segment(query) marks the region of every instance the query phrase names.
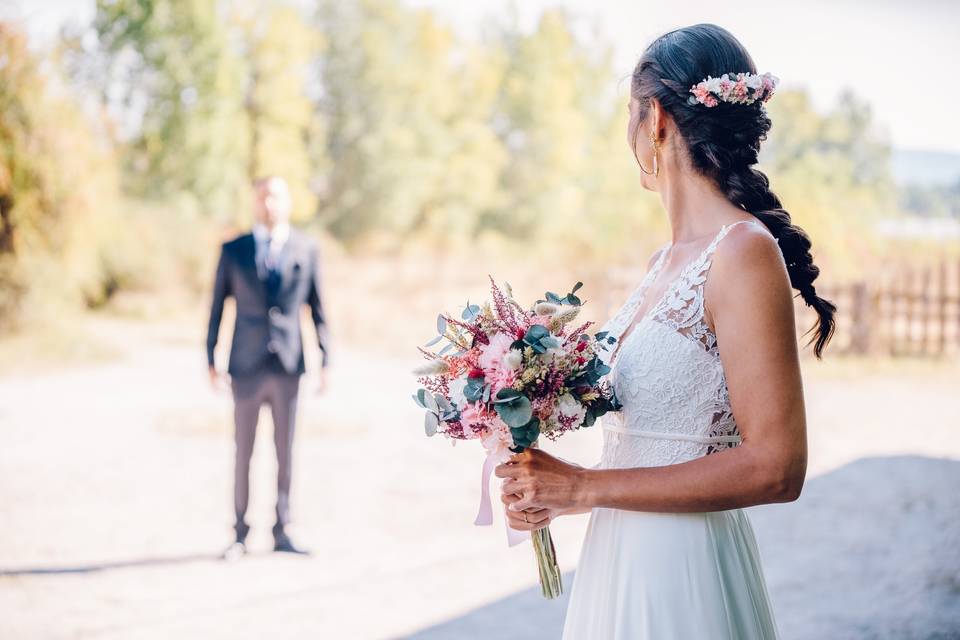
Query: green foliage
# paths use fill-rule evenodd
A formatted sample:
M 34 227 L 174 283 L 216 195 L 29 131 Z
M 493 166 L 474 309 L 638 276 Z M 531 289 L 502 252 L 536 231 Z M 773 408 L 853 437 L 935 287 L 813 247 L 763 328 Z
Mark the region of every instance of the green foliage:
M 510 430 L 513 441 L 515 445 L 511 450 L 518 453 L 534 445 L 540 434 L 540 420 L 536 417 L 532 417 L 528 422 L 520 426 L 510 426 Z
M 228 31 L 216 0 L 98 0 L 94 28 L 105 56 L 104 92 L 121 94 L 111 98 L 121 110 L 121 119 L 138 121 L 133 138 L 124 149 L 127 156 L 128 185 L 133 193 L 155 198 L 168 198 L 189 193 L 208 213 L 227 219 L 245 204 L 249 147 L 248 137 L 239 133 L 245 129 L 243 69 L 240 61 L 228 45 Z
M 0 22 L 0 322 L 6 325 L 40 319 L 70 305 L 98 305 L 127 280 L 122 258 L 116 242 L 122 233 L 114 159 L 109 149 L 100 144 L 89 122 L 69 98 L 59 91 L 44 72 L 39 59 L 28 49 L 25 35 L 11 24 Z
M 99 0 L 93 25 L 69 44 L 71 84 L 64 84 L 59 58 L 44 66 L 27 48 L 24 35 L 6 23 L 0 33 L 0 314 L 9 318 L 28 295 L 99 306 L 116 290 L 148 284 L 160 288 L 172 281 L 206 282 L 214 223 L 247 221 L 250 177 L 280 174 L 292 184 L 296 219 L 323 228 L 352 249 L 403 248 L 517 257 L 550 265 L 563 263 L 602 269 L 623 258 L 636 265 L 668 225 L 658 197 L 643 190 L 626 141 L 628 82 L 618 82 L 605 41 L 579 36 L 570 17 L 560 10 L 546 11 L 531 31 L 514 24 L 493 25 L 479 42 L 462 39 L 428 10 L 411 8 L 401 0 L 319 0 L 306 17 L 303 3 L 229 0 Z M 847 94 L 827 113 L 816 112 L 804 91 L 782 91 L 768 105 L 775 124 L 760 158 L 785 206 L 814 239 L 816 259 L 832 279 L 861 273 L 878 251 L 874 223 L 899 208 L 923 215 L 958 215 L 958 188 L 896 190 L 890 178 L 890 145 L 875 134 L 872 114 L 864 103 Z M 579 305 L 575 287 L 568 295 L 546 294 L 555 303 Z M 471 319 L 480 309 L 468 303 L 461 317 Z M 156 249 L 143 252 L 142 238 L 150 238 Z
M 306 92 L 306 84 L 320 45 L 318 34 L 305 22 L 300 12 L 293 7 L 273 2 L 242 3 L 233 20 L 242 34 L 247 71 L 247 93 L 245 102 L 250 140 L 249 179 L 273 174 L 284 177 L 290 185 L 294 203 L 294 220 L 305 220 L 315 215 L 317 200 L 311 188 L 314 163 L 323 164 L 323 157 L 311 157 L 311 136 L 315 133 L 314 106 Z
M 365 240 L 395 246 L 415 233 L 434 238 L 471 234 L 477 218 L 499 198 L 497 181 L 504 153 L 488 124 L 498 84 L 497 63 L 484 52 L 468 48 L 455 49 L 455 36 L 428 12 L 407 10 L 393 0 L 322 1 L 316 22 L 326 44 L 320 73 L 324 91 L 319 107 L 328 127 L 327 150 L 331 168 L 323 195 L 323 219 L 334 234 L 350 243 Z
M 536 353 L 540 354 L 544 353 L 550 348 L 554 348 L 559 346 L 555 338 L 552 337 L 548 328 L 542 325 L 533 324 L 526 332 L 522 340 L 523 344 L 532 348 Z

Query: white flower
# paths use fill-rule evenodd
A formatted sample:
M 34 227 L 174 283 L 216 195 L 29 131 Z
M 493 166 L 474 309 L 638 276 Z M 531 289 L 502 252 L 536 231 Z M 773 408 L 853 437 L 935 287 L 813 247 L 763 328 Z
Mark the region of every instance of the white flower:
M 449 368 L 446 362 L 439 359 L 435 359 L 413 370 L 413 373 L 418 376 L 426 376 L 439 375 L 447 372 Z
M 465 387 L 468 381 L 468 377 L 466 374 L 450 381 L 448 386 L 450 395 L 450 400 L 458 410 L 462 410 L 467 405 L 467 400 L 464 394 Z
M 586 409 L 579 401 L 570 394 L 566 393 L 558 398 L 557 403 L 557 409 L 562 416 L 569 418 L 577 418 L 573 423 L 574 429 L 582 424 L 586 414 Z
M 540 302 L 535 305 L 534 310 L 536 314 L 543 316 L 550 316 L 556 313 L 560 308 L 559 306 L 553 303 L 547 302 Z
M 509 370 L 516 371 L 522 366 L 522 353 L 518 350 L 512 349 L 502 358 L 502 366 Z

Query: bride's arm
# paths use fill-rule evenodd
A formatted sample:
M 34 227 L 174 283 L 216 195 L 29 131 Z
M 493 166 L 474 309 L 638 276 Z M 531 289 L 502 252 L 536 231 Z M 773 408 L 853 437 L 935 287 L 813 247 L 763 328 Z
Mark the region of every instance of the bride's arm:
M 503 491 L 525 496 L 511 505 L 511 509 L 542 508 L 562 510 L 598 507 L 660 512 L 693 512 L 723 510 L 767 503 L 793 501 L 799 496 L 806 470 L 806 439 L 805 414 L 795 332 L 792 296 L 788 276 L 774 238 L 750 224 L 734 230 L 716 253 L 706 289 L 709 318 L 715 328 L 732 405 L 742 439 L 741 445 L 687 462 L 662 467 L 594 470 L 576 467 L 535 449 L 513 457 L 515 462 L 498 467 L 497 475 L 507 478 Z

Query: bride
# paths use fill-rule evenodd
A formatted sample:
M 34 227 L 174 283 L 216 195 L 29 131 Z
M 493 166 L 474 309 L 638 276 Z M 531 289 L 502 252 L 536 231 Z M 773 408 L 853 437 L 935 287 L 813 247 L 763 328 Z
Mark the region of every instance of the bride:
M 537 530 L 562 514 L 592 512 L 562 635 L 567 640 L 707 639 L 751 640 L 778 637 L 751 525 L 742 507 L 797 499 L 806 468 L 805 414 L 794 321 L 791 286 L 819 316 L 812 342 L 818 358 L 833 332 L 835 305 L 817 295 L 810 239 L 792 220 L 755 166 L 760 145 L 772 124 L 763 106 L 774 90 L 776 77 L 758 74 L 749 53 L 728 31 L 707 23 L 668 32 L 649 45 L 632 74 L 628 142 L 640 167 L 643 187 L 659 193 L 671 224 L 672 241 L 652 256 L 647 276 L 605 328 L 619 341 L 610 356 L 610 380 L 624 409 L 604 420 L 602 461 L 592 469 L 581 468 L 537 450 L 528 450 L 497 468 L 511 528 Z

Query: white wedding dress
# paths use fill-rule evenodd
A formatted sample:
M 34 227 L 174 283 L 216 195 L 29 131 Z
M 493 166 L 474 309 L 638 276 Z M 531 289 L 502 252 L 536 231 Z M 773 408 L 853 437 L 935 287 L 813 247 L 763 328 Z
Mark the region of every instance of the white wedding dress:
M 746 514 L 740 509 L 702 513 L 656 513 L 594 508 L 571 592 L 563 636 L 564 640 L 770 640 L 778 637 L 752 528 Z M 603 417 L 603 454 L 598 468 L 627 468 L 671 465 L 700 457 L 738 444 L 740 439 L 730 403 L 715 336 L 704 320 L 704 288 L 713 253 L 722 239 L 738 222 L 724 227 L 697 259 L 688 264 L 631 330 L 613 357 L 610 379 L 624 410 Z M 632 324 L 648 288 L 660 272 L 667 250 L 663 250 L 639 287 L 604 328 L 619 340 Z

